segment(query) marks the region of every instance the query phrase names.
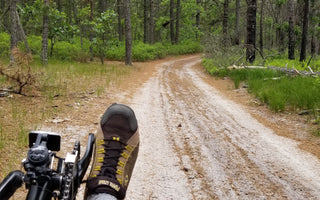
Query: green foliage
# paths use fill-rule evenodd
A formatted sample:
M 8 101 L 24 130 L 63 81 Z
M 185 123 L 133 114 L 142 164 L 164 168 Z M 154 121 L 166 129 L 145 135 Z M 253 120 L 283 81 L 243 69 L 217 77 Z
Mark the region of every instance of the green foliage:
M 10 47 L 10 35 L 4 32 L 0 33 L 0 58 L 7 58 L 9 57 Z
M 246 81 L 248 82 L 252 80 L 256 80 L 267 79 L 275 77 L 283 76 L 283 73 L 282 73 L 278 71 L 267 69 L 242 69 L 238 70 L 230 70 L 228 76 L 234 81 L 235 87 L 235 88 L 239 88 L 240 83 L 244 81 Z
M 93 30 L 96 36 L 93 40 L 92 45 L 93 45 L 94 55 L 101 58 L 102 60 L 106 56 L 106 52 L 108 48 L 110 41 L 114 40 L 112 32 L 114 31 L 114 21 L 116 21 L 116 15 L 114 11 L 112 10 L 108 10 L 104 12 L 90 24 L 93 26 Z
M 78 34 L 79 33 L 79 29 L 76 25 L 72 25 L 68 23 L 67 22 L 67 17 L 65 13 L 58 10 L 54 8 L 50 8 L 49 13 L 49 36 L 48 36 L 52 43 L 54 39 L 56 39 L 60 41 L 62 40 L 69 41 L 73 36 Z
M 32 54 L 35 55 L 40 55 L 41 52 L 42 38 L 41 36 L 29 35 L 31 36 L 27 36 L 27 41 Z M 24 49 L 25 47 L 24 45 L 20 45 L 19 47 L 20 49 Z
M 310 56 L 305 60 L 307 61 L 300 62 L 298 57 L 294 60 L 289 60 L 287 54 L 281 55 L 279 53 L 279 55 L 272 57 L 269 58 L 265 61 L 264 66 L 269 66 L 284 67 L 292 69 L 296 69 L 300 71 L 309 71 L 308 66 L 313 70 L 314 71 L 320 71 L 320 57 L 315 57 L 311 59 Z M 309 65 L 308 65 L 309 59 L 310 61 Z
M 44 5 L 42 0 L 36 0 L 31 3 L 19 4 L 17 5 L 18 11 L 21 17 L 20 18 L 22 24 L 26 31 L 27 36 L 28 35 L 31 34 L 35 35 L 36 34 L 40 34 L 42 30 L 42 22 L 43 16 L 42 18 L 43 12 L 43 5 Z
M 203 49 L 199 42 L 190 40 L 186 40 L 177 45 L 169 45 L 166 47 L 169 55 L 180 55 L 187 54 L 198 53 L 203 51 Z
M 268 104 L 271 110 L 276 112 L 283 111 L 286 109 L 290 109 L 294 111 L 302 110 L 306 109 L 315 110 L 320 108 L 320 77 L 304 77 L 300 76 L 294 77 L 288 77 L 283 73 L 278 71 L 266 69 L 239 69 L 237 70 L 222 70 L 225 76 L 229 76 L 234 82 L 236 88 L 238 88 L 241 82 L 245 82 L 248 86 L 250 92 L 260 99 L 261 102 Z M 217 70 L 214 74 L 218 74 Z
M 186 41 L 178 45 L 165 44 L 157 43 L 152 45 L 150 44 L 143 44 L 145 43 L 139 41 L 135 41 L 133 44 L 132 51 L 132 59 L 135 61 L 145 61 L 157 59 L 162 58 L 168 55 L 181 55 L 185 54 L 198 53 L 202 51 L 202 47 L 199 42 L 191 41 Z M 115 60 L 123 60 L 125 57 L 125 47 L 124 43 L 119 43 L 115 46 L 113 46 L 108 49 L 106 54 L 108 59 Z
M 166 54 L 166 50 L 164 46 L 160 43 L 157 43 L 153 45 L 147 44 L 145 44 L 141 42 L 136 42 L 133 46 L 132 52 L 133 58 L 133 60 L 138 61 L 143 61 L 152 60 L 164 57 Z
M 52 52 L 53 57 L 61 60 L 75 60 L 80 57 L 79 56 L 83 54 L 84 50 L 83 51 L 80 45 L 81 44 L 73 44 L 68 42 L 62 41 L 55 43 L 55 51 Z
M 110 46 L 106 52 L 106 58 L 112 60 L 124 60 L 125 56 L 125 45 L 122 43 L 120 43 L 117 45 Z
M 278 80 L 257 80 L 250 82 L 249 80 L 249 87 L 252 92 L 263 100 L 263 102 L 268 103 L 272 110 L 277 111 L 281 111 L 288 107 L 295 111 L 298 110 L 309 109 L 314 110 L 320 108 L 320 87 L 314 82 L 317 80 L 312 77 L 299 77 L 292 78 L 288 77 L 283 77 Z

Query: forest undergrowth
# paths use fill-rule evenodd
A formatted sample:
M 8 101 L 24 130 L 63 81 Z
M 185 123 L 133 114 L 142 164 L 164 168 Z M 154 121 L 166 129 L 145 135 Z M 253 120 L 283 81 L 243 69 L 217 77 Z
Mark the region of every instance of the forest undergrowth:
M 234 88 L 244 87 L 247 88 L 248 92 L 254 95 L 260 104 L 268 106 L 273 112 L 287 112 L 300 114 L 309 116 L 309 122 L 313 124 L 319 125 L 320 121 L 320 79 L 319 75 L 320 67 L 320 57 L 309 57 L 307 61 L 301 63 L 298 59 L 292 60 L 288 60 L 285 54 L 282 55 L 271 51 L 268 52 L 268 56 L 256 58 L 255 63 L 248 63 L 245 58 L 244 50 L 238 47 L 231 47 L 226 51 L 218 53 L 211 47 L 203 60 L 203 64 L 207 72 L 212 75 L 221 78 L 230 78 L 234 83 Z M 320 136 L 320 129 L 316 128 L 315 134 Z M 281 70 L 285 68 L 287 70 Z
M 132 70 L 138 70 L 138 67 L 128 67 L 119 62 L 114 62 L 114 64 L 102 65 L 98 62 L 83 63 L 72 61 L 52 61 L 45 67 L 28 57 L 26 53 L 17 51 L 14 55 L 16 61 L 13 65 L 6 62 L 0 63 L 0 68 L 3 73 L 0 77 L 0 111 L 0 156 L 2 160 L 0 167 L 0 181 L 9 172 L 15 169 L 19 169 L 20 163 L 15 162 L 25 157 L 21 152 L 25 152 L 28 147 L 28 133 L 32 130 L 40 130 L 44 121 L 54 120 L 61 115 L 67 116 L 74 108 L 80 105 L 84 100 L 105 95 L 108 91 L 109 85 L 116 85 L 122 80 L 130 74 Z M 26 83 L 22 89 L 20 82 Z M 25 79 L 25 77 L 34 77 L 31 79 Z M 20 77 L 18 80 L 14 77 Z

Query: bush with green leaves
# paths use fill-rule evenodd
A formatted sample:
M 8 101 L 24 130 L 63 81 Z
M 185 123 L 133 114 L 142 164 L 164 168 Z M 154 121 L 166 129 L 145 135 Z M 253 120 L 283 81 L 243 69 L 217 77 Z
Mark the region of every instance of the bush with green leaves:
M 4 32 L 0 33 L 0 58 L 7 58 L 9 57 L 10 47 L 10 35 Z
M 201 45 L 198 41 L 188 40 L 187 40 L 175 45 L 168 45 L 164 46 L 167 48 L 167 54 L 170 55 L 180 55 L 189 54 L 198 53 L 203 51 L 203 49 Z
M 145 61 L 157 59 L 164 57 L 166 55 L 167 55 L 165 47 L 160 43 L 152 44 L 154 45 L 149 44 L 145 44 L 141 42 L 135 42 L 135 43 L 132 48 L 132 52 L 133 60 L 136 61 Z
M 168 55 L 181 55 L 185 54 L 198 53 L 202 51 L 202 47 L 199 42 L 187 41 L 183 43 L 178 45 L 164 44 L 160 43 L 150 44 L 146 44 L 140 41 L 134 41 L 132 48 L 132 59 L 135 61 L 142 61 L 140 62 L 151 60 L 162 58 Z M 124 60 L 125 56 L 125 46 L 124 42 L 120 42 L 108 48 L 106 55 L 107 59 L 114 60 Z

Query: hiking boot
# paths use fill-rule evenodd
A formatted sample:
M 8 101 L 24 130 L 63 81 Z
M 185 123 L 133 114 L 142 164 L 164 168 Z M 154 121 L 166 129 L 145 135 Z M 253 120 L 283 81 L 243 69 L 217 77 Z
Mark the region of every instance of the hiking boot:
M 112 104 L 105 112 L 102 117 L 96 136 L 96 144 L 93 164 L 87 183 L 86 196 L 93 194 L 104 193 L 110 194 L 119 199 L 124 199 L 138 153 L 139 145 L 139 135 L 137 121 L 133 110 L 128 106 L 121 104 Z

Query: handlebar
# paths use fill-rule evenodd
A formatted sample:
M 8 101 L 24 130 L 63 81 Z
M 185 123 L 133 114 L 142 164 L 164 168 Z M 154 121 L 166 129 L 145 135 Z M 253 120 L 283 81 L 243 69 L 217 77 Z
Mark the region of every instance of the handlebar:
M 80 160 L 80 142 L 77 141 L 72 152 L 67 154 L 65 158 L 58 157 L 53 151 L 60 151 L 60 135 L 54 133 L 38 131 L 29 132 L 29 149 L 26 160 L 24 158 L 23 165 L 26 173 L 17 170 L 10 173 L 5 178 L 0 184 L 0 200 L 8 200 L 24 182 L 28 191 L 27 200 L 49 200 L 53 197 L 57 197 L 62 200 L 74 199 L 87 170 L 91 160 L 95 139 L 94 134 L 90 133 L 88 138 L 86 150 L 82 158 Z M 58 163 L 55 170 L 53 167 L 54 159 L 58 159 Z

